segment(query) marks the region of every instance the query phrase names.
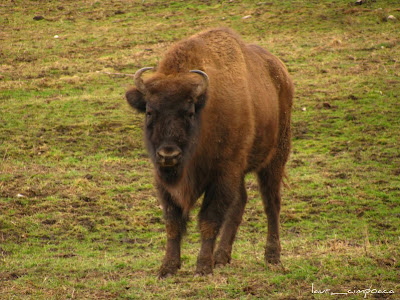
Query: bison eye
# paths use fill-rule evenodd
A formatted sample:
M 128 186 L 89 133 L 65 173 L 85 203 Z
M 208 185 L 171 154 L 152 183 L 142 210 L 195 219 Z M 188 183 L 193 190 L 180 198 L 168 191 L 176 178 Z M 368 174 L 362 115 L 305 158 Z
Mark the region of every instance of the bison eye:
M 194 117 L 194 113 L 193 112 L 189 112 L 188 111 L 187 116 L 189 119 L 193 119 Z
M 151 111 L 147 111 L 146 114 L 146 121 L 145 119 L 147 126 L 150 126 L 152 124 L 153 120 L 153 113 Z

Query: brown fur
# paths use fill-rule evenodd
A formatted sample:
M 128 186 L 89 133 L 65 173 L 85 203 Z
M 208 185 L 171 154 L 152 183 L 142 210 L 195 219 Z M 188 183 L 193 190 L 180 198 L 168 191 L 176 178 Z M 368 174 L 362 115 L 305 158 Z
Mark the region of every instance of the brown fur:
M 127 92 L 127 100 L 134 107 L 143 111 L 144 105 L 147 111 L 152 107 L 164 112 L 177 110 L 190 105 L 192 91 L 202 80 L 201 76 L 188 72 L 194 69 L 201 69 L 209 75 L 209 85 L 206 95 L 193 100 L 196 106 L 196 133 L 187 136 L 190 152 L 183 158 L 182 169 L 175 181 L 166 182 L 157 170 L 155 177 L 167 222 L 178 223 L 184 233 L 186 216 L 196 200 L 205 192 L 202 208 L 199 215 L 202 238 L 202 248 L 200 252 L 196 272 L 203 274 L 212 272 L 213 264 L 224 264 L 230 261 L 232 244 L 242 217 L 247 197 L 244 185 L 244 177 L 247 172 L 257 172 L 264 205 L 268 218 L 268 233 L 265 257 L 268 262 L 278 262 L 280 255 L 279 230 L 280 191 L 284 168 L 290 149 L 290 121 L 293 92 L 293 84 L 283 63 L 277 58 L 259 46 L 245 44 L 237 34 L 226 28 L 218 28 L 205 31 L 177 43 L 166 53 L 153 76 L 145 82 L 147 90 L 146 95 L 140 95 L 134 88 Z M 156 166 L 156 135 L 177 142 L 186 136 L 182 123 L 164 113 L 163 126 L 158 127 L 156 122 L 153 132 L 147 134 L 146 140 L 150 154 Z M 171 256 L 177 259 L 178 243 L 168 246 L 165 261 Z M 164 263 L 160 271 L 160 277 L 175 273 L 176 269 Z M 213 258 L 215 239 L 222 226 L 221 242 Z M 199 105 L 204 102 L 204 108 Z
M 207 240 L 210 239 L 214 238 L 216 234 L 216 229 L 218 228 L 218 224 L 216 223 L 204 222 L 204 221 L 199 223 L 199 226 L 201 234 L 202 237 Z

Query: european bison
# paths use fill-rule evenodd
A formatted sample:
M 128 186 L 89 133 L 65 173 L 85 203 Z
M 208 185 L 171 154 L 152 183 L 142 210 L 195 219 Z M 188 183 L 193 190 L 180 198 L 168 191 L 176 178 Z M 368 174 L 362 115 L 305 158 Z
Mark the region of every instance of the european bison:
M 135 73 L 135 88 L 128 89 L 126 96 L 128 103 L 139 112 L 145 113 L 145 142 L 155 170 L 155 180 L 159 198 L 163 208 L 167 235 L 166 253 L 158 277 L 175 274 L 181 265 L 180 254 L 181 240 L 185 230 L 189 212 L 198 198 L 204 193 L 204 197 L 199 215 L 199 226 L 201 234 L 201 248 L 197 261 L 196 274 L 211 274 L 214 266 L 228 264 L 231 259 L 232 244 L 241 221 L 247 198 L 244 178 L 246 173 L 254 171 L 257 175 L 265 211 L 268 218 L 268 231 L 265 253 L 265 262 L 276 263 L 280 262 L 279 217 L 281 201 L 280 192 L 284 168 L 290 149 L 290 123 L 293 92 L 293 84 L 283 63 L 277 58 L 259 46 L 244 43 L 238 35 L 229 29 L 219 28 L 205 31 L 178 42 L 167 52 L 150 78 L 143 80 L 142 73 L 153 68 L 142 68 Z M 214 251 L 217 235 L 221 232 L 218 248 Z

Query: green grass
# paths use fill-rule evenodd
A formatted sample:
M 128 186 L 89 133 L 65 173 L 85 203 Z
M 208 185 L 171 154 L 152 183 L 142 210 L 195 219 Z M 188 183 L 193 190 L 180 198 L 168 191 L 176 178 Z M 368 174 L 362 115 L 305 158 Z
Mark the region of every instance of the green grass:
M 18 1 L 3 1 L 0 5 L 0 234 L 0 299 L 147 299 L 151 298 L 234 299 L 335 299 L 336 296 L 311 294 L 311 287 L 339 292 L 356 289 L 376 288 L 396 291 L 391 300 L 400 295 L 400 155 L 399 134 L 400 130 L 399 1 L 368 1 L 360 6 L 354 6 L 352 1 L 166 1 Z M 166 240 L 161 212 L 153 186 L 152 169 L 144 148 L 142 133 L 143 118 L 132 111 L 124 101 L 124 92 L 132 83 L 132 77 L 110 76 L 104 72 L 133 74 L 140 67 L 157 64 L 166 48 L 181 38 L 212 26 L 228 26 L 239 32 L 247 42 L 261 45 L 282 59 L 286 64 L 295 82 L 296 92 L 293 113 L 293 148 L 288 167 L 290 189 L 284 189 L 281 218 L 282 240 L 282 267 L 266 267 L 263 258 L 267 227 L 254 175 L 247 176 L 248 206 L 233 251 L 232 264 L 214 271 L 214 276 L 194 277 L 196 258 L 200 244 L 196 221 L 196 206 L 182 250 L 183 265 L 177 276 L 160 281 L 156 279 Z M 360 299 L 364 295 L 346 295 L 350 299 Z M 33 21 L 35 15 L 43 15 L 45 20 Z M 398 21 L 387 20 L 388 15 L 394 15 Z

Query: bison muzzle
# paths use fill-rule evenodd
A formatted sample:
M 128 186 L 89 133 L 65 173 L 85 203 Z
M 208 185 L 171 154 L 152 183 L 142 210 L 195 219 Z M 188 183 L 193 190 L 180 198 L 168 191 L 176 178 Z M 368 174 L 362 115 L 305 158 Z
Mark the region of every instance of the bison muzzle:
M 138 70 L 135 75 L 135 86 L 126 93 L 127 102 L 139 112 L 145 113 L 145 143 L 155 170 L 155 180 L 160 202 L 163 208 L 167 235 L 166 253 L 159 274 L 160 278 L 175 274 L 181 265 L 180 251 L 182 237 L 185 233 L 189 212 L 198 198 L 204 195 L 199 217 L 199 227 L 201 234 L 201 248 L 197 262 L 196 274 L 210 274 L 214 266 L 230 263 L 233 242 L 242 218 L 247 199 L 244 177 L 247 172 L 256 172 L 268 223 L 268 231 L 265 252 L 266 263 L 278 263 L 280 259 L 279 218 L 281 202 L 280 192 L 284 170 L 290 151 L 290 123 L 293 94 L 293 84 L 283 63 L 277 58 L 259 46 L 244 43 L 236 33 L 224 27 L 205 31 L 176 43 L 164 56 L 156 69 L 149 67 Z M 154 73 L 144 81 L 143 76 L 146 71 Z M 215 246 L 218 234 L 220 238 L 216 251 Z

